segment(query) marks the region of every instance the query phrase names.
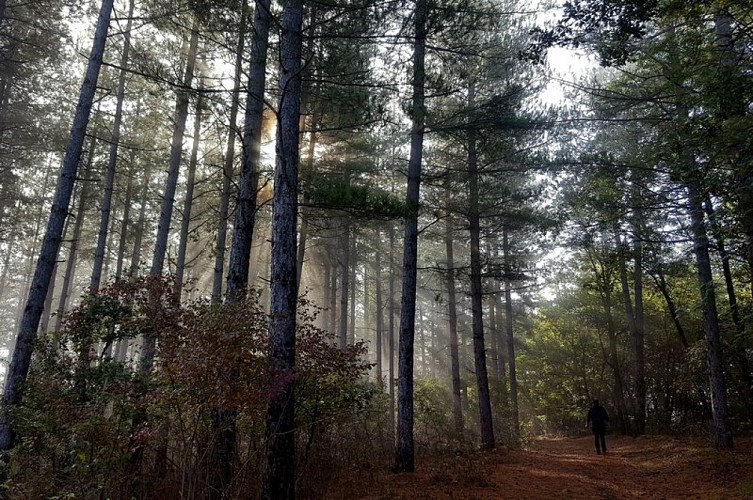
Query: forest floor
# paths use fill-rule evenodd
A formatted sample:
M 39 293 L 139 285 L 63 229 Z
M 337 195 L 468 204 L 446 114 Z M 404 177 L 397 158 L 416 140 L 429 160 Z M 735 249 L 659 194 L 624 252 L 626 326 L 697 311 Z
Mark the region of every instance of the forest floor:
M 366 499 L 558 499 L 563 498 L 598 499 L 646 498 L 659 499 L 753 499 L 753 440 L 737 440 L 735 449 L 721 451 L 711 448 L 708 443 L 681 438 L 653 436 L 637 438 L 608 436 L 609 452 L 604 455 L 596 455 L 591 437 L 533 440 L 521 450 L 497 449 L 491 452 L 458 453 L 451 456 L 417 457 L 417 472 L 409 474 L 389 474 L 368 479 L 369 494 L 357 496 Z

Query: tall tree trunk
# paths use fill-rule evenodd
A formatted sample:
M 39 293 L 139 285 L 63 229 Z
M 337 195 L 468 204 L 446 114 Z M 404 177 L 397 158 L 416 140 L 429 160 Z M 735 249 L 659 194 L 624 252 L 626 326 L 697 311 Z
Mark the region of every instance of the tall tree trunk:
M 103 0 L 99 13 L 96 30 L 83 84 L 81 88 L 70 137 L 56 189 L 50 215 L 22 319 L 10 366 L 6 378 L 6 382 L 2 402 L 6 409 L 18 405 L 21 400 L 21 388 L 27 377 L 34 342 L 54 266 L 60 246 L 63 228 L 67 215 L 83 146 L 103 57 L 113 4 L 113 0 Z M 14 443 L 14 434 L 9 420 L 4 415 L 0 420 L 0 451 L 10 450 Z
M 287 0 L 283 5 L 280 47 L 280 98 L 277 134 L 277 156 L 274 187 L 271 284 L 272 289 L 269 336 L 270 381 L 279 389 L 269 398 L 266 417 L 266 448 L 267 464 L 263 485 L 263 499 L 293 499 L 295 495 L 295 435 L 294 406 L 295 340 L 297 292 L 297 268 L 296 253 L 299 153 L 299 127 L 301 88 L 302 23 L 303 13 L 302 0 Z
M 202 84 L 200 79 L 193 134 L 193 141 L 186 182 L 186 188 L 180 232 L 178 253 L 176 263 L 175 284 L 174 293 L 179 301 L 180 299 L 184 278 L 186 257 L 193 202 L 193 197 L 198 159 L 198 151 L 200 142 L 203 100 Z
M 78 257 L 78 251 L 86 208 L 90 196 L 91 184 L 89 177 L 92 168 L 94 155 L 96 147 L 96 138 L 93 134 L 90 140 L 88 154 L 83 177 L 80 182 L 81 185 L 78 205 L 75 217 L 75 221 L 70 241 L 70 245 L 65 272 L 57 309 L 57 314 L 55 322 L 54 331 L 57 339 L 62 327 L 62 321 L 64 314 L 67 309 L 73 281 L 75 274 L 75 270 Z
M 303 266 L 305 257 L 309 223 L 308 218 L 302 216 L 301 220 L 297 259 L 297 273 L 298 281 L 297 285 L 299 290 L 303 272 Z M 311 129 L 309 136 L 307 158 L 305 169 L 309 172 L 313 172 L 314 158 L 318 137 L 315 128 L 315 121 L 312 116 L 311 123 Z M 306 198 L 304 194 L 304 203 Z
M 348 343 L 352 345 L 355 343 L 355 322 L 356 300 L 357 279 L 356 276 L 357 263 L 356 240 L 356 235 L 353 229 L 350 240 L 349 261 L 350 265 L 349 270 L 350 294 L 349 305 L 350 303 L 349 312 L 350 316 L 349 325 Z
M 507 343 L 505 331 L 502 326 L 502 311 L 501 294 L 504 293 L 501 289 L 496 289 L 493 298 L 496 317 L 496 322 L 498 326 L 498 338 L 497 342 L 499 347 L 498 374 L 500 378 L 503 403 L 508 404 L 509 402 L 509 394 L 507 385 L 506 352 Z
M 445 233 L 446 265 L 447 271 L 446 278 L 448 317 L 448 326 L 450 345 L 452 392 L 453 396 L 453 414 L 456 433 L 459 437 L 463 435 L 464 427 L 462 408 L 460 377 L 460 368 L 457 323 L 457 308 L 455 276 L 454 247 L 452 232 L 453 228 L 449 211 L 450 189 L 446 188 L 446 198 L 448 206 L 447 213 L 448 217 L 445 222 Z
M 399 334 L 398 395 L 397 426 L 395 457 L 395 470 L 399 472 L 412 472 L 415 468 L 413 429 L 414 425 L 413 373 L 414 365 L 414 346 L 417 276 L 418 238 L 418 217 L 424 130 L 425 122 L 425 58 L 427 27 L 429 8 L 428 0 L 416 0 L 414 15 L 415 39 L 414 43 L 412 89 L 413 88 L 411 117 L 412 123 L 406 202 L 411 212 L 406 218 L 403 254 L 403 277 Z
M 381 232 L 377 231 L 374 268 L 375 284 L 376 330 L 375 334 L 376 364 L 377 383 L 383 386 L 383 362 L 382 358 L 384 325 L 383 316 L 382 277 L 381 244 Z
M 131 222 L 130 217 L 131 204 L 133 199 L 134 179 L 134 171 L 133 166 L 135 162 L 135 150 L 131 148 L 129 154 L 129 171 L 127 175 L 127 181 L 125 197 L 123 205 L 123 214 L 120 223 L 120 231 L 116 263 L 115 280 L 118 281 L 122 278 L 126 248 L 127 244 L 129 226 Z
M 511 413 L 511 437 L 514 444 L 518 445 L 520 442 L 520 433 L 516 363 L 515 345 L 513 327 L 514 325 L 511 292 L 511 280 L 512 268 L 510 256 L 510 248 L 508 236 L 508 230 L 505 226 L 503 229 L 503 254 L 505 274 L 504 281 L 506 332 L 507 356 L 509 371 L 510 392 L 509 393 Z
M 58 262 L 56 262 L 53 268 L 52 274 L 46 297 L 45 298 L 43 309 L 43 313 L 40 322 L 39 332 L 44 335 L 48 333 L 53 299 L 57 279 L 58 269 Z M 66 231 L 64 230 L 64 235 Z
M 18 300 L 18 308 L 15 327 L 19 330 L 25 312 L 20 306 L 24 298 L 29 296 L 33 284 L 28 278 L 32 273 L 35 268 L 35 257 L 42 247 L 43 242 L 39 241 L 43 220 L 43 216 L 45 209 L 45 200 L 41 198 L 34 219 L 35 219 L 33 235 L 26 259 L 27 265 L 23 274 L 27 277 L 27 281 L 20 294 Z M 45 193 L 49 191 L 50 174 L 52 170 L 51 160 L 45 170 L 42 186 Z M 62 233 L 61 235 L 61 244 L 62 242 Z
M 722 265 L 730 311 L 735 327 L 736 336 L 733 345 L 733 358 L 740 371 L 740 382 L 738 386 L 743 400 L 750 414 L 753 414 L 753 375 L 748 359 L 745 345 L 746 335 L 746 330 L 742 319 L 739 310 L 731 267 L 729 262 L 730 256 L 727 251 L 723 235 L 719 228 L 712 202 L 709 196 L 706 196 L 704 207 L 708 218 Z M 742 341 L 744 346 L 739 346 Z
M 477 386 L 482 449 L 494 449 L 495 443 L 486 358 L 483 317 L 483 295 L 481 271 L 480 236 L 479 188 L 478 187 L 479 177 L 475 135 L 472 129 L 468 131 L 469 137 L 467 145 L 468 151 L 469 196 L 468 203 L 468 215 L 470 238 L 470 267 L 472 324 L 474 355 L 474 362 Z M 475 109 L 475 85 L 470 83 L 468 98 L 469 109 Z
M 490 366 L 488 367 L 492 378 L 499 372 L 499 357 L 500 359 L 498 339 L 500 326 L 497 323 L 497 316 L 495 308 L 495 304 L 493 296 L 489 296 L 486 301 L 488 310 L 489 335 L 486 335 L 490 345 L 487 356 Z
M 90 283 L 90 290 L 99 290 L 101 279 L 107 238 L 110 221 L 110 214 L 115 181 L 118 151 L 120 141 L 123 106 L 125 98 L 125 87 L 130 48 L 130 36 L 134 7 L 134 0 L 130 0 L 126 27 L 124 33 L 123 48 L 120 61 L 120 68 L 116 93 L 116 106 L 113 125 L 112 140 L 111 138 L 104 193 L 101 208 L 101 216 L 98 237 Z
M 351 247 L 350 243 L 351 233 L 351 228 L 349 219 L 347 219 L 341 238 L 342 261 L 340 267 L 341 271 L 340 304 L 340 309 L 338 339 L 338 344 L 341 349 L 345 348 L 348 342 L 348 304 L 350 293 L 350 261 Z
M 146 209 L 148 204 L 148 200 L 150 179 L 149 175 L 145 171 L 141 192 L 141 202 L 138 220 L 136 226 L 136 231 L 134 237 L 134 243 L 130 263 L 130 269 L 129 274 L 131 278 L 136 277 L 138 273 L 140 264 L 142 247 L 142 243 L 146 221 Z
M 635 328 L 633 336 L 636 368 L 635 381 L 636 405 L 636 433 L 642 435 L 646 433 L 647 399 L 647 391 L 645 357 L 645 344 L 644 340 L 645 330 L 643 290 L 643 248 L 637 230 L 637 224 L 633 226 L 636 231 L 634 242 L 634 274 Z
M 243 152 L 238 187 L 234 226 L 228 270 L 227 287 L 226 293 L 228 301 L 240 300 L 245 297 L 245 292 L 248 286 L 249 262 L 255 221 L 260 163 L 265 84 L 269 31 L 271 22 L 270 7 L 270 0 L 257 0 L 255 10 L 251 54 L 243 136 Z
M 679 314 L 676 306 L 669 292 L 669 290 L 664 273 L 661 268 L 661 266 L 657 266 L 655 273 L 650 273 L 650 275 L 656 284 L 665 301 L 679 339 L 684 349 L 688 349 L 689 345 L 685 331 L 679 319 Z
M 626 409 L 624 381 L 620 364 L 617 346 L 617 330 L 612 309 L 612 292 L 614 284 L 611 275 L 612 271 L 608 269 L 604 263 L 597 262 L 596 251 L 592 249 L 589 253 L 590 264 L 594 273 L 607 324 L 608 352 L 605 356 L 607 364 L 611 367 L 614 381 L 612 386 L 614 403 L 616 407 L 619 426 L 621 434 L 626 435 L 630 434 L 630 428 Z
M 707 357 L 711 395 L 712 412 L 715 430 L 714 435 L 715 446 L 721 448 L 731 448 L 733 444 L 732 432 L 727 403 L 721 338 L 717 312 L 715 288 L 709 253 L 709 246 L 702 203 L 703 197 L 699 180 L 689 180 L 686 186 L 688 194 L 688 209 L 691 220 L 691 227 L 693 238 L 693 248 L 696 258 L 700 285 L 701 299 L 707 345 Z
M 255 2 L 253 30 L 248 81 L 244 119 L 241 162 L 235 211 L 234 228 L 232 237 L 226 285 L 226 301 L 230 304 L 235 304 L 245 300 L 249 279 L 249 266 L 256 218 L 259 169 L 261 150 L 266 68 L 271 20 L 270 7 L 270 0 L 259 0 Z M 223 485 L 229 485 L 232 479 L 232 459 L 235 453 L 236 441 L 236 427 L 235 422 L 237 410 L 233 408 L 217 408 L 214 429 L 217 446 L 217 460 L 220 464 L 220 478 Z
M 394 226 L 390 223 L 389 230 L 389 276 L 388 329 L 388 387 L 390 402 L 390 433 L 394 443 L 395 433 L 396 408 L 395 389 L 395 324 L 395 256 L 395 235 Z
M 242 0 L 241 4 L 240 25 L 236 54 L 233 92 L 229 120 L 227 144 L 223 165 L 222 188 L 218 221 L 217 239 L 215 249 L 215 260 L 212 293 L 213 302 L 220 302 L 222 295 L 222 284 L 224 277 L 224 267 L 226 250 L 229 206 L 231 191 L 231 181 L 233 177 L 233 168 L 235 153 L 235 146 L 237 131 L 237 117 L 240 100 L 240 87 L 244 61 L 243 57 L 245 48 L 246 20 L 248 13 L 248 5 L 246 0 Z
M 337 310 L 338 270 L 339 266 L 337 262 L 332 262 L 332 256 L 334 253 L 333 251 L 330 255 L 329 269 L 330 267 L 330 283 L 329 287 L 330 291 L 329 314 L 329 328 L 334 336 L 337 331 L 337 327 L 338 321 Z
M 169 165 L 157 230 L 150 273 L 151 277 L 158 277 L 162 275 L 175 198 L 175 195 L 183 151 L 183 141 L 188 113 L 190 94 L 190 89 L 193 78 L 198 46 L 199 35 L 197 18 L 193 20 L 183 80 L 183 89 L 178 91 L 176 101 L 174 117 L 175 126 L 172 138 Z M 156 332 L 148 331 L 143 336 L 141 348 L 141 356 L 139 368 L 142 373 L 150 373 L 152 369 L 156 345 Z
M 635 379 L 635 434 L 640 435 L 645 434 L 645 363 L 643 353 L 643 331 L 638 332 L 636 317 L 630 290 L 627 266 L 625 260 L 628 254 L 629 247 L 627 243 L 622 241 L 619 227 L 615 225 L 614 234 L 615 248 L 619 255 L 618 260 L 621 287 L 627 323 L 633 342 L 636 366 Z M 642 279 L 642 272 L 636 270 L 635 277 Z M 639 286 L 636 282 L 635 291 Z M 638 306 L 636 296 L 636 310 Z

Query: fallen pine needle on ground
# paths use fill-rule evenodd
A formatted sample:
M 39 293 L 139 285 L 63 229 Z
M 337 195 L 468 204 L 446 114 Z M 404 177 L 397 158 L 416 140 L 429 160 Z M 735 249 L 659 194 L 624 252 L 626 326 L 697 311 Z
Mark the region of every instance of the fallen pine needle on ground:
M 661 436 L 626 437 L 608 436 L 609 452 L 605 455 L 596 454 L 591 437 L 533 440 L 518 451 L 501 447 L 489 452 L 462 452 L 416 457 L 417 469 L 415 473 L 398 474 L 373 470 L 341 485 L 342 490 L 330 497 L 373 499 L 538 499 L 576 498 L 735 499 L 753 498 L 753 439 L 738 439 L 733 450 L 716 450 L 705 441 Z

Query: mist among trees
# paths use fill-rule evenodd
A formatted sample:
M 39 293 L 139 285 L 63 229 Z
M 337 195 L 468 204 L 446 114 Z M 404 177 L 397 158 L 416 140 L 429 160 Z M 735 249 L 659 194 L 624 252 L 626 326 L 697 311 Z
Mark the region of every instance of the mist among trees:
M 413 473 L 424 456 L 455 450 L 519 449 L 535 438 L 583 434 L 592 398 L 606 406 L 614 435 L 695 435 L 716 449 L 729 449 L 753 424 L 753 3 L 747 1 L 579 0 L 549 5 L 513 0 L 154 1 L 126 0 L 84 2 L 0 0 L 0 363 L 5 382 L 0 417 L 0 473 L 10 497 L 153 498 L 329 498 L 333 486 L 363 466 Z M 575 61 L 574 73 L 557 73 L 564 57 Z

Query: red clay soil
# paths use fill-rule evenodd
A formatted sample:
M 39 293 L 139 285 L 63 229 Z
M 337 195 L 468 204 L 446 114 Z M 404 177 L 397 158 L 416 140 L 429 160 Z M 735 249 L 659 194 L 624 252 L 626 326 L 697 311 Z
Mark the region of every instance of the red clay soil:
M 380 477 L 371 477 L 361 484 L 362 490 L 349 498 L 392 499 L 592 499 L 648 498 L 653 499 L 753 499 L 753 440 L 738 440 L 735 449 L 719 451 L 709 447 L 707 443 L 667 437 L 620 438 L 608 436 L 609 452 L 605 455 L 596 455 L 591 438 L 542 439 L 531 442 L 522 450 L 499 449 L 489 452 L 460 453 L 452 456 L 417 458 L 417 472 L 410 474 L 386 474 Z

